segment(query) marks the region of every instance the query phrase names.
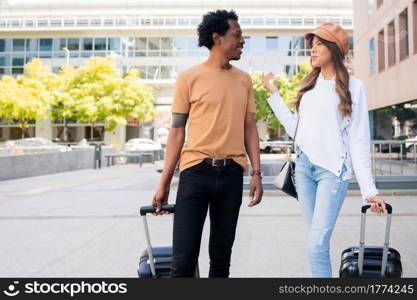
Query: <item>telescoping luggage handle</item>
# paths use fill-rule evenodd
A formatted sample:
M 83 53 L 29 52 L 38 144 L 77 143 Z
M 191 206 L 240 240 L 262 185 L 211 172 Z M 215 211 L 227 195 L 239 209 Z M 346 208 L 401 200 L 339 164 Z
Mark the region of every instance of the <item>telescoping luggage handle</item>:
M 358 260 L 359 274 L 362 275 L 363 269 L 364 259 L 365 237 L 366 213 L 367 210 L 371 208 L 370 204 L 362 206 L 360 235 L 359 248 L 359 255 Z M 391 222 L 392 213 L 392 209 L 391 204 L 385 203 L 387 211 L 387 217 L 385 233 L 385 239 L 384 243 L 382 260 L 381 271 L 381 276 L 384 276 L 386 270 L 388 257 L 389 242 Z
M 158 207 L 154 206 L 144 206 L 140 208 L 140 215 L 142 216 L 145 232 L 145 236 L 147 247 L 147 249 L 151 271 L 152 274 L 155 278 L 156 274 L 154 258 L 152 250 L 152 246 L 151 244 L 149 230 L 146 215 L 150 213 L 155 213 Z M 173 213 L 175 212 L 175 205 L 162 205 L 162 210 L 164 210 Z

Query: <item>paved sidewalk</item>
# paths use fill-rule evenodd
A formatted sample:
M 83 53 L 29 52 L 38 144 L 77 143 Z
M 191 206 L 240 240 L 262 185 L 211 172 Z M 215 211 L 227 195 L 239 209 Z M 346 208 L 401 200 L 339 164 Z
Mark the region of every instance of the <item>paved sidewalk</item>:
M 154 165 L 146 164 L 141 168 L 136 165 L 119 165 L 98 170 L 85 170 L 0 182 L 0 277 L 135 277 L 139 254 L 145 246 L 142 223 L 138 216 L 138 206 L 149 204 L 160 176 L 155 169 L 162 168 L 162 162 Z M 231 277 L 309 277 L 306 255 L 306 229 L 296 201 L 276 191 L 267 191 L 261 204 L 253 208 L 247 207 L 248 195 L 244 195 L 232 259 Z M 417 226 L 417 196 L 413 195 L 386 196 L 386 200 L 393 204 L 395 216 L 392 221 L 391 246 L 399 250 L 402 256 L 404 277 L 417 277 L 417 261 L 415 253 L 417 248 L 416 230 Z M 351 193 L 346 200 L 334 232 L 331 251 L 334 277 L 338 275 L 340 253 L 343 249 L 358 243 L 361 198 Z M 154 245 L 167 245 L 171 243 L 171 216 L 149 218 Z M 368 220 L 367 241 L 371 244 L 382 243 L 385 220 L 379 216 L 370 216 Z M 201 274 L 204 278 L 208 272 L 208 220 L 204 230 L 200 259 Z M 175 181 L 171 191 L 170 202 L 175 202 Z

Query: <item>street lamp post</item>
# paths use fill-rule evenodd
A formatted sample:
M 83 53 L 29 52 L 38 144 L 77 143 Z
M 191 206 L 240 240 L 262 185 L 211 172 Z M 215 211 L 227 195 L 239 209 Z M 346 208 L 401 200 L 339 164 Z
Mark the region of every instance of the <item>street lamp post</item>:
M 68 66 L 69 62 L 70 54 L 70 50 L 67 48 L 65 47 L 61 48 L 65 51 L 66 59 L 66 63 Z

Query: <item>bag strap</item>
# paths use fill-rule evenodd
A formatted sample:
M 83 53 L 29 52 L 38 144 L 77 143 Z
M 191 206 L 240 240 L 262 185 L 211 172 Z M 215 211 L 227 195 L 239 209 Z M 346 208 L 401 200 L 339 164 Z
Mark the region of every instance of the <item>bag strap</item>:
M 297 119 L 297 123 L 295 131 L 293 140 L 292 145 L 292 151 L 295 152 L 295 141 L 298 128 L 299 123 L 299 119 L 300 119 L 298 112 L 297 115 L 298 113 Z

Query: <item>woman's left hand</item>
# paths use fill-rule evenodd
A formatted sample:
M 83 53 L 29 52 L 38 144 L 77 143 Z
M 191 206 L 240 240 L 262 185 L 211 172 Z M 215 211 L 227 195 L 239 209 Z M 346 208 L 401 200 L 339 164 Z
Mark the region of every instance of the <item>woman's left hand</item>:
M 371 211 L 375 213 L 387 213 L 385 202 L 382 197 L 378 196 L 380 195 L 375 195 L 373 196 L 368 198 L 367 200 L 371 205 Z

